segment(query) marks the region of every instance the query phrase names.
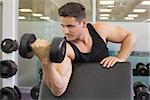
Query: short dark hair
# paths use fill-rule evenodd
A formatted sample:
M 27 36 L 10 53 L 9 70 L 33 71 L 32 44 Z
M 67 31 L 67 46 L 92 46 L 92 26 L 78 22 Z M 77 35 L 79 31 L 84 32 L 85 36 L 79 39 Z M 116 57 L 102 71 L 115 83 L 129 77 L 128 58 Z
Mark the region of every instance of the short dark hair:
M 82 5 L 78 3 L 72 2 L 70 2 L 62 6 L 58 9 L 58 12 L 59 16 L 68 17 L 74 17 L 79 20 L 82 19 L 86 18 L 85 9 L 86 8 Z

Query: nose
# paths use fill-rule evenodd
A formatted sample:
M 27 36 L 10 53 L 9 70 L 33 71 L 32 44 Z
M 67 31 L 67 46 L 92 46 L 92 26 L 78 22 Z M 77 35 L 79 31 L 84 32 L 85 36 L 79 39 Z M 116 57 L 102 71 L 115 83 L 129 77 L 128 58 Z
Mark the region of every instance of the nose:
M 66 26 L 65 28 L 64 26 L 63 31 L 65 34 L 69 33 L 69 30 Z

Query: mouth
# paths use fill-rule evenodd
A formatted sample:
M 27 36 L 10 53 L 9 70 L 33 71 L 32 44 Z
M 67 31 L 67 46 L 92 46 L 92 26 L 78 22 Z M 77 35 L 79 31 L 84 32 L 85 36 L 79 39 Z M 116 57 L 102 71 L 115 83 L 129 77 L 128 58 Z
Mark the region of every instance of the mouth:
M 69 35 L 65 35 L 67 39 L 68 38 L 71 38 L 73 36 Z

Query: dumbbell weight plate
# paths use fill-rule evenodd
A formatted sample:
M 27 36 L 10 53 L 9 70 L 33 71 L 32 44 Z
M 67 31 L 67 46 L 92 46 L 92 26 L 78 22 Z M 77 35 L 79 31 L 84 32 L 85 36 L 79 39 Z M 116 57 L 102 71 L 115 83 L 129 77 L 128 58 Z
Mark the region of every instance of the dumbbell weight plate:
M 150 69 L 150 63 L 147 63 L 146 66 L 149 71 Z
M 15 93 L 14 92 L 11 88 L 7 87 L 3 88 L 0 90 L 0 100 L 18 100 Z
M 138 74 L 143 76 L 147 75 L 147 71 L 148 71 L 147 67 L 144 65 L 146 64 L 144 64 L 140 62 L 141 63 L 137 63 L 136 67 Z
M 4 39 L 1 43 L 1 50 L 6 53 L 11 53 L 12 51 L 16 51 L 18 48 L 18 44 L 16 40 L 12 41 L 14 40 L 7 38 L 9 39 Z
M 39 95 L 40 85 L 36 85 L 38 86 L 35 86 L 32 88 L 30 93 L 32 98 L 36 100 L 38 100 Z
M 144 83 L 140 82 L 136 82 L 135 84 L 134 82 L 134 91 L 136 100 L 149 100 L 150 94 L 147 87 Z
M 20 100 L 21 100 L 21 93 L 18 87 L 16 86 L 14 86 L 15 92 L 16 90 L 17 98 Z
M 59 63 L 63 61 L 66 53 L 66 42 L 64 38 L 59 37 L 55 37 L 52 41 L 50 48 L 50 55 L 49 56 L 51 61 L 54 62 Z
M 0 62 L 0 77 L 4 78 L 8 78 L 11 77 L 16 74 L 17 70 L 17 66 L 15 62 L 11 60 L 4 60 Z
M 134 93 L 137 94 L 138 94 L 138 91 L 137 91 L 139 87 L 146 87 L 144 86 L 146 85 L 139 81 L 137 82 L 135 82 L 133 86 L 134 90 Z M 142 88 L 140 88 L 140 89 L 141 89 Z
M 21 37 L 19 49 L 19 53 L 21 57 L 30 59 L 31 58 L 34 56 L 34 52 L 33 54 L 32 50 L 30 46 L 36 39 L 35 35 L 33 34 L 25 34 Z

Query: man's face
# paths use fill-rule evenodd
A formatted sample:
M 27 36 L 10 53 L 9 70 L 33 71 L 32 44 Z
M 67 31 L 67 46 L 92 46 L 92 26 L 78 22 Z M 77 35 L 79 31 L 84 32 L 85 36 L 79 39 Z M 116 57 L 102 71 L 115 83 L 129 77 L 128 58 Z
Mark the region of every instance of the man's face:
M 79 39 L 80 36 L 82 32 L 83 26 L 82 22 L 77 21 L 74 17 L 60 17 L 60 24 L 62 28 L 62 32 L 63 31 L 65 36 L 68 41 L 74 41 L 78 39 Z

